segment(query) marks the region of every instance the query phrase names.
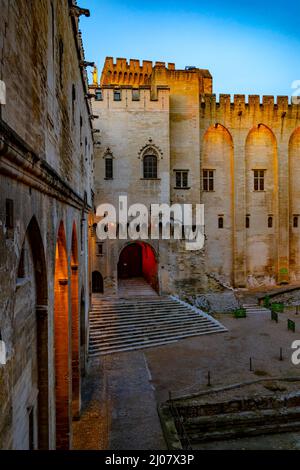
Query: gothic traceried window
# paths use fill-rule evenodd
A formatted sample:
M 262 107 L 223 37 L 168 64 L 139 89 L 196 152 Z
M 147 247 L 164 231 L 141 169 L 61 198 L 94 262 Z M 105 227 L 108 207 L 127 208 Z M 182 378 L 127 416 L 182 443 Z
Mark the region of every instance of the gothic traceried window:
M 145 155 L 143 159 L 143 178 L 148 179 L 156 179 L 157 177 L 157 157 L 154 155 Z

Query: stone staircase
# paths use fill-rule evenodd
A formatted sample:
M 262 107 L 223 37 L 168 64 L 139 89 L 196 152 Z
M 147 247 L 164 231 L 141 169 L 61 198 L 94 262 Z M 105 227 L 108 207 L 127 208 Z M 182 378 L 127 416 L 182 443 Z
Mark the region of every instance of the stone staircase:
M 149 296 L 143 297 L 137 297 L 129 299 L 107 299 L 93 296 L 92 301 L 92 309 L 90 313 L 89 340 L 89 357 L 164 345 L 175 342 L 181 339 L 193 336 L 223 332 L 227 331 L 225 327 L 212 317 L 182 301 L 174 297 Z
M 247 315 L 252 314 L 261 314 L 270 313 L 270 310 L 264 307 L 259 305 L 253 301 L 250 301 L 242 303 L 242 307 L 246 309 L 246 313 Z
M 146 282 L 144 278 L 136 277 L 138 278 L 134 278 L 122 280 L 122 279 L 118 280 L 118 297 L 121 298 L 150 297 L 158 297 L 157 292 Z

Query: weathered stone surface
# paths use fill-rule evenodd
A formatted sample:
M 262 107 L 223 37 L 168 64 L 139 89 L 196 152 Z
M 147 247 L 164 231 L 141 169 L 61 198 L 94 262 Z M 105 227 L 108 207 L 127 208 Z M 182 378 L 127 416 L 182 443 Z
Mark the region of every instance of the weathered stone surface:
M 0 1 L 1 80 L 6 83 L 7 97 L 6 104 L 1 106 L 0 135 L 0 329 L 7 348 L 7 364 L 0 367 L 0 449 L 56 448 L 55 381 L 54 352 L 58 346 L 54 334 L 54 283 L 57 234 L 61 221 L 65 228 L 67 259 L 67 278 L 71 275 L 70 266 L 76 250 L 78 259 L 78 311 L 81 296 L 82 333 L 84 338 L 89 306 L 87 220 L 92 204 L 92 163 L 93 143 L 89 105 L 86 99 L 87 87 L 85 71 L 80 68 L 79 61 L 83 59 L 82 45 L 78 32 L 78 20 L 70 15 L 68 0 L 45 0 L 30 2 L 24 0 Z M 67 279 L 68 302 L 64 314 L 71 319 L 71 284 Z M 13 203 L 12 227 L 8 226 L 8 199 Z M 72 232 L 75 227 L 78 246 L 74 246 Z M 65 351 L 71 368 L 72 351 Z M 71 391 L 71 372 L 68 377 Z M 71 329 L 64 334 L 71 337 Z M 24 263 L 20 260 L 24 251 Z

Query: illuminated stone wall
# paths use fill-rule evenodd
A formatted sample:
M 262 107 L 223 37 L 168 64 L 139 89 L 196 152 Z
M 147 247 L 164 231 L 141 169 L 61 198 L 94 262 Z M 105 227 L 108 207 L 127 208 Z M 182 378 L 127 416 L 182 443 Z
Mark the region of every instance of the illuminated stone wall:
M 78 27 L 78 18 L 72 15 L 68 0 L 42 0 L 28 4 L 26 0 L 0 1 L 1 79 L 6 83 L 6 104 L 1 106 L 0 129 L 0 287 L 0 329 L 7 348 L 7 364 L 0 366 L 0 449 L 14 449 L 70 447 L 72 439 L 72 405 L 74 417 L 78 416 L 80 407 L 79 346 L 85 350 L 86 345 L 79 345 L 79 311 L 81 310 L 83 330 L 87 324 L 89 303 L 88 246 L 87 238 L 88 226 L 87 218 L 92 206 L 92 160 L 93 146 L 86 74 L 80 63 L 85 59 Z M 65 235 L 65 271 L 63 277 L 58 274 L 56 259 L 58 231 L 62 224 Z M 67 394 L 67 419 L 61 415 L 56 405 L 58 394 L 56 383 L 64 387 L 62 394 Z M 18 271 L 23 246 L 25 251 L 24 272 L 20 278 Z M 64 362 L 64 383 L 58 381 L 59 362 Z M 74 230 L 76 234 L 77 244 L 74 244 Z M 65 296 L 60 298 L 62 287 Z

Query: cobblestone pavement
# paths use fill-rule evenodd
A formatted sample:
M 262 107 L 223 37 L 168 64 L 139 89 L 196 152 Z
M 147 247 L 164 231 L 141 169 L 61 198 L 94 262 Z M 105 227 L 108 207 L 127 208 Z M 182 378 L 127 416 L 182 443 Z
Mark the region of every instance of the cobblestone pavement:
M 292 365 L 291 358 L 293 340 L 300 339 L 300 315 L 288 314 L 279 314 L 279 323 L 271 322 L 269 314 L 251 314 L 247 318 L 235 319 L 230 315 L 218 315 L 218 319 L 229 329 L 227 333 L 193 337 L 161 347 L 110 355 L 91 362 L 84 386 L 84 401 L 81 421 L 74 423 L 74 448 L 145 449 L 164 449 L 165 445 L 157 413 L 157 403 L 167 400 L 169 391 L 175 396 L 196 392 L 207 388 L 207 371 L 211 372 L 212 386 L 221 386 L 270 376 L 300 376 L 300 366 Z M 228 441 L 223 448 L 269 448 L 273 446 L 281 448 L 299 448 L 300 434 L 256 437 L 246 440 Z M 296 333 L 287 330 L 287 317 L 296 321 Z M 205 448 L 222 448 L 220 443 L 205 444 Z M 283 361 L 279 360 L 279 348 L 283 349 Z M 252 357 L 253 371 L 249 370 L 249 357 Z
M 74 430 L 73 445 L 74 449 L 110 449 L 124 450 L 137 449 L 153 450 L 166 448 L 157 412 L 157 406 L 153 388 L 149 379 L 149 371 L 142 351 L 134 351 L 134 352 L 110 355 L 97 360 L 90 361 L 88 374 L 83 387 L 84 400 L 81 420 L 74 423 Z

